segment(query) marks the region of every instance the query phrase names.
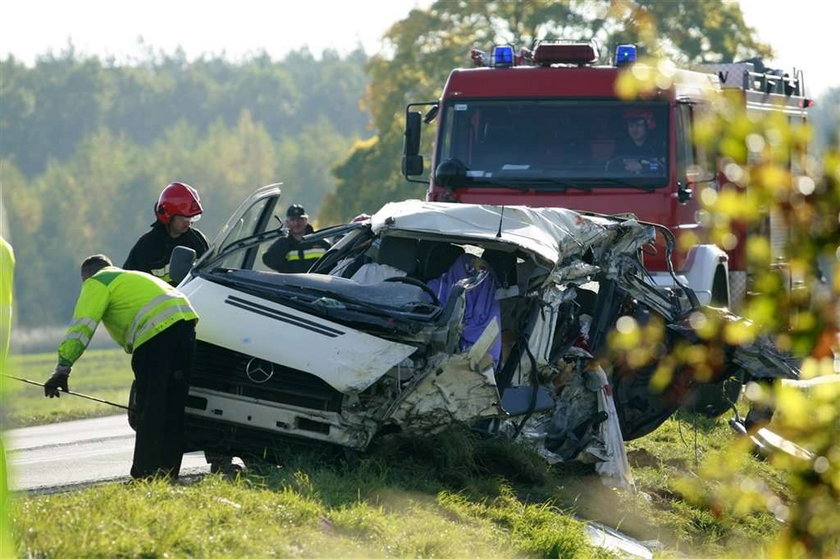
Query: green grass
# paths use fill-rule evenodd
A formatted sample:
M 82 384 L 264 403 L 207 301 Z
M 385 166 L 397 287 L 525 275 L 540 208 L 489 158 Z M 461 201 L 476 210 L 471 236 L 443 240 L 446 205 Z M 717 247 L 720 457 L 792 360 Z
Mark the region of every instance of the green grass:
M 2 378 L 4 389 L 4 405 L 5 413 L 4 428 L 9 428 L 121 413 L 125 411 L 108 405 L 65 394 L 57 399 L 44 398 L 43 388 L 9 378 Z M 73 367 L 69 381 L 70 390 L 103 399 L 127 406 L 130 386 L 133 376 L 130 365 L 130 356 L 118 349 L 87 351 Z M 56 364 L 57 354 L 12 355 L 8 362 L 8 374 L 42 383 L 50 377 Z
M 72 557 L 106 556 L 177 557 L 454 557 L 607 557 L 611 556 L 588 545 L 581 523 L 550 503 L 530 503 L 519 498 L 513 485 L 499 478 L 474 485 L 469 474 L 457 488 L 434 475 L 435 467 L 427 463 L 427 476 L 418 477 L 415 470 L 425 461 L 409 459 L 406 470 L 378 455 L 362 458 L 353 468 L 341 463 L 324 461 L 322 456 L 300 453 L 282 467 L 264 466 L 230 481 L 214 474 L 188 486 L 170 485 L 160 481 L 128 485 L 109 484 L 67 494 L 20 498 L 12 507 L 13 527 L 21 556 Z
M 365 557 L 585 557 L 606 555 L 587 546 L 576 517 L 600 521 L 638 539 L 662 541 L 668 551 L 659 555 L 683 554 L 690 557 L 741 556 L 746 548 L 758 555 L 780 530 L 771 514 L 720 510 L 687 497 L 683 487 L 689 480 L 710 491 L 721 484 L 714 476 L 714 461 L 725 460 L 733 437 L 724 419 L 711 420 L 680 413 L 647 436 L 626 445 L 638 493 L 619 491 L 604 486 L 588 466 L 573 465 L 549 467 L 542 458 L 519 446 L 500 440 L 483 440 L 459 430 L 432 437 L 390 437 L 351 466 L 312 452 L 291 451 L 280 468 L 259 463 L 235 481 L 210 475 L 192 486 L 172 486 L 160 483 L 127 486 L 111 484 L 65 494 L 42 496 L 20 496 L 13 506 L 14 528 L 22 556 L 165 556 L 226 557 L 250 556 Z M 19 425 L 114 413 L 114 408 L 76 398 L 45 399 L 41 388 L 9 382 L 7 403 L 13 423 Z M 125 404 L 131 378 L 129 357 L 116 350 L 90 352 L 80 360 L 71 377 L 71 389 Z M 784 476 L 747 452 L 738 458 L 740 471 L 763 484 L 783 501 L 791 499 Z M 52 354 L 14 357 L 10 373 L 42 381 L 51 373 L 54 360 Z
M 229 557 L 250 556 L 359 557 L 604 557 L 610 554 L 587 545 L 578 517 L 601 521 L 641 540 L 660 540 L 668 551 L 661 556 L 738 557 L 748 547 L 758 556 L 779 528 L 767 514 L 737 515 L 693 503 L 676 492 L 675 485 L 695 470 L 693 434 L 673 419 L 664 424 L 649 447 L 644 438 L 630 444 L 639 493 L 611 490 L 583 467 L 550 468 L 540 457 L 519 446 L 494 440 L 481 440 L 467 432 L 455 431 L 428 438 L 392 437 L 351 464 L 313 451 L 291 451 L 281 466 L 251 463 L 247 472 L 232 480 L 212 474 L 191 485 L 169 485 L 160 481 L 133 485 L 107 484 L 67 494 L 19 496 L 12 508 L 13 528 L 21 556 L 158 556 Z M 710 423 L 705 431 L 698 430 L 698 469 L 728 440 L 721 425 Z M 772 484 L 782 481 L 764 463 L 747 456 L 744 471 Z M 653 458 L 658 451 L 669 457 Z
M 648 509 L 659 524 L 667 526 L 670 532 L 670 547 L 687 553 L 699 545 L 718 556 L 743 556 L 741 549 L 752 548 L 757 553 L 777 534 L 780 527 L 770 512 L 740 514 L 733 510 L 718 510 L 686 498 L 685 484 L 697 484 L 707 491 L 719 486 L 714 470 L 718 460 L 739 460 L 739 476 L 762 481 L 784 502 L 792 499 L 784 474 L 750 453 L 733 453 L 733 435 L 724 418 L 713 420 L 686 413 L 679 413 L 649 435 L 627 444 L 628 455 L 638 487 L 648 498 L 641 506 Z

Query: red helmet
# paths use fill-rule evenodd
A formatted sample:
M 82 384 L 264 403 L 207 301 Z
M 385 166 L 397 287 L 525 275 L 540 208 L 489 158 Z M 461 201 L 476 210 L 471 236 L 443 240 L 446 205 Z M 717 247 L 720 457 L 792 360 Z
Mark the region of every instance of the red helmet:
M 633 107 L 625 109 L 622 117 L 626 120 L 635 120 L 644 119 L 647 128 L 651 130 L 656 127 L 656 123 L 652 111 L 642 107 Z
M 159 199 L 155 205 L 155 213 L 158 221 L 164 224 L 168 224 L 173 216 L 179 215 L 189 217 L 193 217 L 202 213 L 203 209 L 200 202 L 200 198 L 196 190 L 187 184 L 178 182 L 173 182 L 166 186 L 161 193 Z

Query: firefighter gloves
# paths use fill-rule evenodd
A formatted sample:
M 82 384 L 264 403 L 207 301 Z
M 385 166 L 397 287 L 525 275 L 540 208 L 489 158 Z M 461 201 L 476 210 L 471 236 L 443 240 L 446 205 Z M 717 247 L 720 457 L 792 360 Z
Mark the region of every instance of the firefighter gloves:
M 45 397 L 53 398 L 54 397 L 60 397 L 59 390 L 63 390 L 65 392 L 69 392 L 68 383 L 71 367 L 63 365 L 57 365 L 52 375 L 44 385 Z

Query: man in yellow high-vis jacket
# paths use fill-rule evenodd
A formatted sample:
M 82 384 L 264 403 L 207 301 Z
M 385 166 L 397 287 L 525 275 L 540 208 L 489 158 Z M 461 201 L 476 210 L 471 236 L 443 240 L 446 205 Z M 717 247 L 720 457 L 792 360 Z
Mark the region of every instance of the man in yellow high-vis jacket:
M 184 412 L 195 342 L 195 326 L 198 316 L 185 296 L 162 280 L 143 272 L 123 270 L 114 266 L 106 255 L 94 255 L 85 259 L 81 266 L 82 288 L 76 304 L 73 319 L 58 349 L 58 363 L 53 374 L 45 384 L 45 397 L 59 397 L 59 390 L 68 391 L 68 378 L 73 364 L 83 353 L 101 320 L 112 338 L 130 354 L 136 385 L 135 417 L 136 435 L 131 477 L 148 478 L 159 475 L 177 479 L 183 454 L 183 432 Z
M 12 246 L 0 235 L 0 373 L 7 374 L 6 361 L 9 346 L 11 331 L 13 304 L 13 282 L 15 259 Z M 11 557 L 16 555 L 16 547 L 12 537 L 9 510 L 7 464 L 5 456 L 5 445 L 0 435 L 0 557 Z M 5 412 L 5 395 L 0 391 L 0 412 Z M 6 377 L 0 377 L 0 389 L 1 387 Z

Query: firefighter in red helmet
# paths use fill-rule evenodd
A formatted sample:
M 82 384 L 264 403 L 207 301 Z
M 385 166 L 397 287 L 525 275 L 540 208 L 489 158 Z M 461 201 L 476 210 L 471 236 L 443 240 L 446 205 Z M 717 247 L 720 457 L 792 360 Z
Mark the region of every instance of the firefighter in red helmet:
M 617 158 L 620 165 L 611 167 L 611 171 L 620 169 L 635 174 L 664 172 L 664 147 L 654 139 L 653 132 L 656 127 L 656 121 L 652 111 L 645 107 L 629 107 L 623 113 L 624 129 L 626 133 L 624 140 L 618 145 L 617 153 L 621 157 Z
M 196 258 L 202 255 L 208 250 L 208 243 L 204 235 L 191 225 L 200 217 L 203 211 L 198 193 L 194 188 L 185 183 L 173 182 L 164 188 L 154 206 L 156 220 L 151 226 L 151 230 L 140 237 L 131 250 L 122 268 L 129 270 L 140 270 L 151 274 L 175 286 L 169 274 L 169 264 L 172 251 L 177 245 L 192 248 L 196 253 Z

